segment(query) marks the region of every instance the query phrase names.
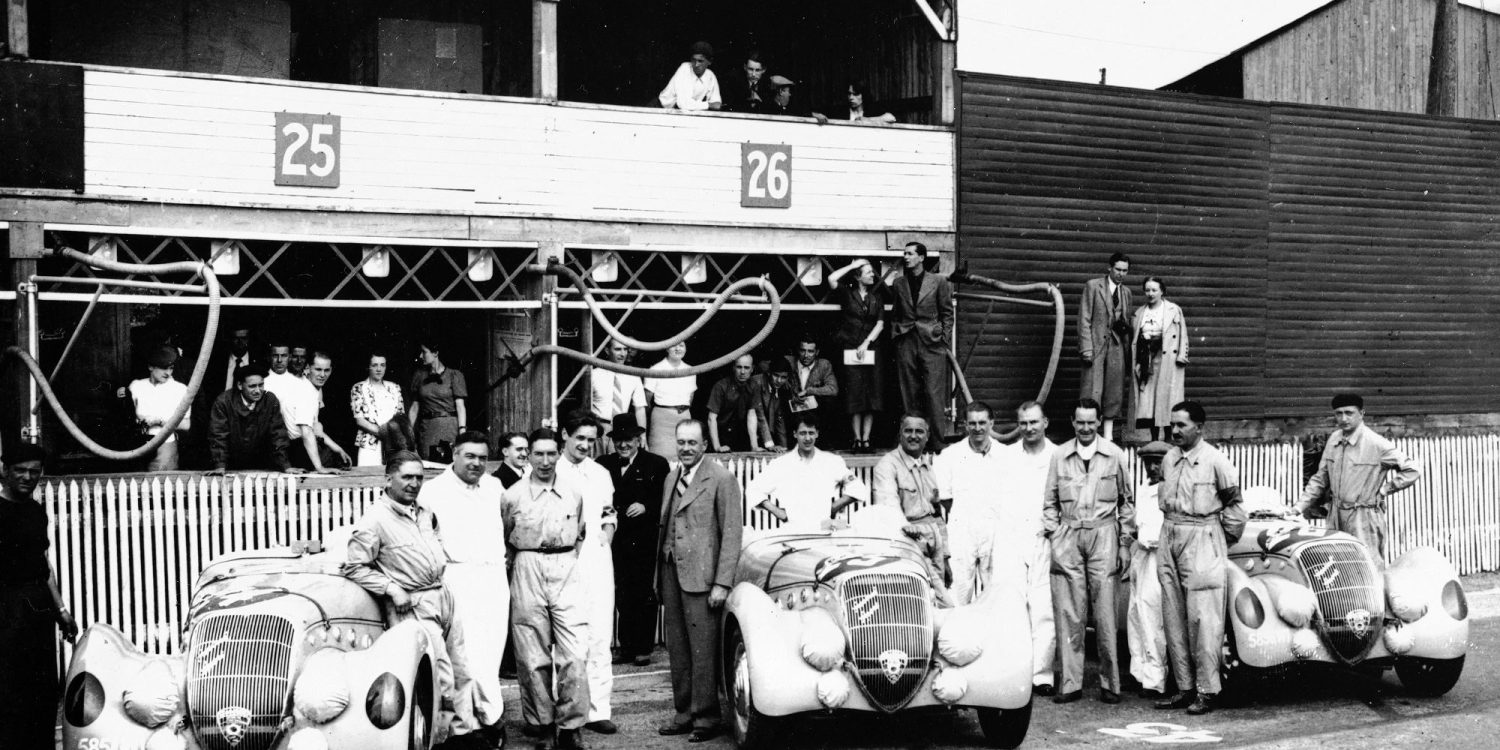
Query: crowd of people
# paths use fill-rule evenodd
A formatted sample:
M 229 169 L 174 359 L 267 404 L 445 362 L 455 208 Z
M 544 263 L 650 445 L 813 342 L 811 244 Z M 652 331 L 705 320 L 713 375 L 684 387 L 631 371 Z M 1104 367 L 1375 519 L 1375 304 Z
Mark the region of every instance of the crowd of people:
M 805 118 L 810 118 L 821 125 L 831 120 L 864 125 L 886 125 L 897 122 L 896 116 L 871 104 L 867 108 L 868 87 L 860 80 L 851 80 L 846 83 L 843 102 L 819 112 L 796 98 L 797 81 L 779 73 L 769 74 L 761 51 L 753 50 L 748 53 L 741 67 L 728 73 L 722 86 L 713 69 L 714 49 L 708 42 L 698 41 L 689 46 L 687 59 L 680 64 L 658 96 L 658 102 L 664 108 L 688 112 L 723 111 Z

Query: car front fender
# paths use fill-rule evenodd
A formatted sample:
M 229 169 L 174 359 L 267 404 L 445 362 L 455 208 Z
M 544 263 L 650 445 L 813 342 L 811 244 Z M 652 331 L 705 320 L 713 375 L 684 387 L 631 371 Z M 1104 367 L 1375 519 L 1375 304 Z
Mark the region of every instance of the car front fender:
M 324 734 L 330 747 L 406 750 L 410 729 L 413 701 L 419 700 L 432 709 L 430 725 L 435 731 L 441 695 L 436 673 L 438 655 L 443 646 L 441 633 L 431 624 L 410 620 L 397 624 L 383 633 L 366 649 L 346 652 L 342 666 L 349 702 L 345 710 L 326 724 L 314 724 L 303 717 L 297 717 L 298 728 L 312 726 Z M 402 687 L 404 716 L 390 728 L 382 729 L 372 723 L 366 709 L 367 697 L 378 678 L 387 673 L 393 675 Z M 429 679 L 419 679 L 424 669 Z
M 977 617 L 985 624 L 982 652 L 974 661 L 960 668 L 949 666 L 945 669 L 959 669 L 967 680 L 968 689 L 958 704 L 973 707 L 1015 709 L 1026 705 L 1031 699 L 1033 662 L 1030 620 L 1023 599 L 1017 596 L 1004 596 L 998 589 L 988 593 L 979 601 L 962 607 L 934 610 L 934 631 L 939 639 L 944 626 L 958 618 Z
M 787 610 L 756 586 L 749 583 L 741 583 L 733 589 L 725 606 L 726 619 L 744 640 L 750 671 L 751 693 L 755 709 L 766 716 L 784 716 L 823 708 L 816 695 L 816 682 L 821 673 L 806 662 L 800 652 L 802 635 L 808 617 L 830 617 L 826 611 L 816 607 L 799 610 Z M 732 654 L 725 654 L 725 680 L 732 680 Z M 725 649 L 730 648 L 730 633 L 726 632 Z
M 105 623 L 96 623 L 88 628 L 75 646 L 64 685 L 63 704 L 63 748 L 95 747 L 143 748 L 156 732 L 174 733 L 182 711 L 182 661 L 180 657 L 166 657 L 144 654 L 117 629 Z M 137 678 L 148 664 L 159 661 L 168 664 L 177 687 L 178 713 L 156 729 L 142 726 L 125 713 L 125 692 L 135 686 Z M 78 716 L 77 706 L 69 706 L 70 699 L 86 679 L 87 674 L 98 680 L 102 702 L 95 717 L 85 725 L 76 725 L 71 721 Z

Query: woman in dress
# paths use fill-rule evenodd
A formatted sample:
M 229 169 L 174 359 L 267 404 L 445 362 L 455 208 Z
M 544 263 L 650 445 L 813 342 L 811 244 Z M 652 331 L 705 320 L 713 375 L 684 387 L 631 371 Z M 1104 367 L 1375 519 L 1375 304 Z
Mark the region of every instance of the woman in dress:
M 1165 284 L 1156 276 L 1145 278 L 1142 285 L 1147 303 L 1136 310 L 1133 321 L 1132 349 L 1134 356 L 1137 389 L 1135 413 L 1137 428 L 1149 428 L 1153 440 L 1170 438 L 1170 412 L 1173 405 L 1184 400 L 1185 369 L 1188 362 L 1189 339 L 1184 316 L 1179 306 L 1165 299 Z
M 835 339 L 840 348 L 854 351 L 863 360 L 868 352 L 876 354 L 871 364 L 845 365 L 842 390 L 845 410 L 849 416 L 853 451 L 869 451 L 870 435 L 876 412 L 884 411 L 885 371 L 889 364 L 885 359 L 882 335 L 885 328 L 885 307 L 891 298 L 884 279 L 877 276 L 874 265 L 869 260 L 861 259 L 830 273 L 827 284 L 835 291 L 833 300 L 839 305 L 839 323 Z M 849 273 L 855 274 L 855 283 L 840 286 L 840 280 Z
M 414 375 L 408 393 L 411 399 L 409 418 L 416 432 L 419 452 L 424 459 L 443 461 L 450 460 L 448 456 L 433 457 L 432 450 L 444 441 L 451 448 L 461 426 L 467 424 L 466 414 L 467 384 L 462 373 L 443 364 L 438 347 L 427 342 L 420 345 L 421 366 Z
M 674 461 L 677 455 L 675 431 L 678 423 L 691 417 L 690 409 L 696 389 L 696 377 L 647 378 L 643 382 L 650 410 L 648 432 L 648 451 Z M 685 342 L 679 342 L 668 349 L 665 358 L 651 366 L 652 370 L 668 371 L 689 367 L 684 361 L 687 346 Z
M 377 353 L 370 356 L 367 363 L 367 379 L 356 383 L 351 389 L 351 410 L 358 429 L 355 440 L 357 451 L 356 466 L 384 466 L 381 435 L 385 434 L 384 426 L 401 412 L 403 404 L 401 389 L 396 384 L 386 381 L 387 357 Z

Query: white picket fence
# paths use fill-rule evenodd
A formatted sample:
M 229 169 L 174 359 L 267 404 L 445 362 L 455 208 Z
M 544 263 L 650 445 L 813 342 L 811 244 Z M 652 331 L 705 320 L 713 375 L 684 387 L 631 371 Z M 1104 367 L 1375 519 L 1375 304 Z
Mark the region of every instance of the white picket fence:
M 209 560 L 226 553 L 322 538 L 329 530 L 353 522 L 381 492 L 376 486 L 311 487 L 295 476 L 249 475 L 218 478 L 135 476 L 107 478 L 47 478 L 38 493 L 49 514 L 53 558 L 65 598 L 81 623 L 109 622 L 147 651 L 171 653 L 179 646 L 178 631 L 195 576 Z M 1423 463 L 1423 477 L 1416 487 L 1392 497 L 1388 553 L 1394 557 L 1414 547 L 1426 545 L 1437 547 L 1464 573 L 1500 570 L 1500 435 L 1399 439 L 1396 444 Z M 1222 447 L 1240 471 L 1242 487 L 1269 486 L 1291 502 L 1301 489 L 1303 445 L 1290 443 L 1229 445 Z M 746 485 L 764 467 L 766 456 L 736 456 L 721 460 Z M 871 481 L 875 457 L 849 457 L 850 466 L 865 482 Z M 764 510 L 746 509 L 747 526 L 766 529 L 775 523 Z M 1130 454 L 1134 472 L 1139 477 L 1139 462 Z

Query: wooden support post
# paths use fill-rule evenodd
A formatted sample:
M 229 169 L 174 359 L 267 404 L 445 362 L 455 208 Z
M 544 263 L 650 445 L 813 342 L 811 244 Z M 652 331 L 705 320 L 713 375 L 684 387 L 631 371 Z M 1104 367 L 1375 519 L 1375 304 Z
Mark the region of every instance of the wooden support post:
M 35 222 L 11 222 L 9 228 L 9 247 L 11 288 L 18 292 L 14 305 L 11 344 L 29 352 L 35 339 L 36 323 L 32 316 L 31 277 L 37 273 L 37 259 L 44 255 L 42 224 Z M 6 357 L 3 368 L 5 388 L 13 397 L 5 399 L 3 442 L 7 446 L 18 441 L 40 442 L 38 417 L 33 412 L 37 397 L 35 385 L 28 371 L 20 361 L 13 357 Z
M 1457 48 L 1458 0 L 1439 0 L 1436 7 L 1432 39 L 1432 47 L 1426 107 L 1426 113 L 1432 115 L 1457 116 Z
M 956 115 L 956 42 L 938 39 L 932 46 L 933 103 L 932 125 L 954 125 Z
M 557 37 L 557 12 L 558 0 L 533 0 L 532 39 L 533 48 L 532 97 L 555 101 L 558 97 L 559 85 L 558 80 Z
M 5 0 L 5 34 L 3 48 L 0 48 L 0 57 L 26 58 L 30 56 L 29 41 L 28 0 Z
M 543 419 L 552 417 L 553 379 L 553 358 L 549 356 L 533 360 L 520 377 L 507 380 L 489 393 L 489 404 L 494 424 L 492 438 L 505 431 L 529 432 L 540 426 Z M 491 383 L 504 372 L 505 363 L 502 358 L 512 351 L 521 357 L 535 345 L 550 342 L 556 325 L 553 306 L 545 304 L 538 310 L 492 312 L 492 349 L 496 357 L 490 364 Z M 556 277 L 537 274 L 526 274 L 517 282 L 525 298 L 544 301 L 556 296 Z M 537 254 L 539 259 L 546 258 L 545 249 Z

